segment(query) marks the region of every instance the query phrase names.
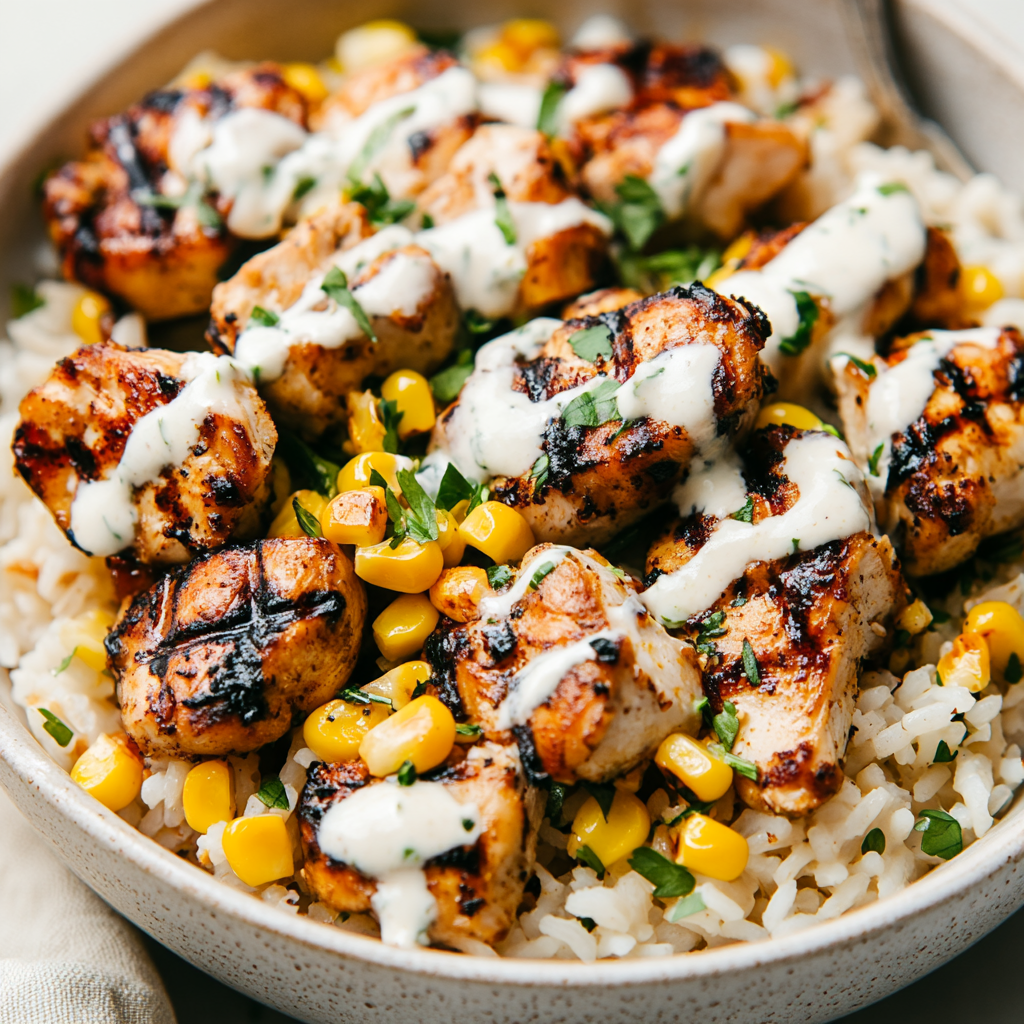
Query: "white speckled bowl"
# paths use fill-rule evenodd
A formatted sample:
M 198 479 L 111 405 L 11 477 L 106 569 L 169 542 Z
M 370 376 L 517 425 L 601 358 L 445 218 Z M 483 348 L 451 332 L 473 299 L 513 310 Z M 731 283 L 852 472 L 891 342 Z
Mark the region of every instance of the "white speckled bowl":
M 578 963 L 504 960 L 387 948 L 378 942 L 286 914 L 226 887 L 153 843 L 78 789 L 31 738 L 18 715 L 0 704 L 0 782 L 70 868 L 106 900 L 154 937 L 217 978 L 293 1015 L 315 1022 L 359 1021 L 363 1024 L 592 1021 L 608 1024 L 698 1019 L 702 1022 L 824 1021 L 882 997 L 953 957 L 1024 903 L 1024 805 L 1021 801 L 983 840 L 898 895 L 787 938 L 662 959 Z M 211 47 L 233 57 L 322 57 L 340 29 L 378 15 L 403 17 L 424 27 L 466 26 L 544 8 L 521 0 L 498 0 L 478 15 L 470 0 L 358 0 L 332 9 L 317 0 L 215 0 L 200 6 L 120 56 L 0 171 L 0 295 L 43 238 L 29 185 L 41 167 L 78 149 L 89 118 L 114 111 L 167 79 L 196 52 Z M 928 112 L 943 123 L 978 166 L 994 171 L 1018 189 L 1024 189 L 1024 137 L 1005 128 L 1024 113 L 1024 71 L 1004 49 L 942 0 L 904 0 L 895 10 L 907 67 Z M 756 41 L 788 50 L 804 70 L 832 76 L 855 68 L 835 0 L 610 0 L 599 7 L 624 16 L 639 30 L 719 42 Z M 570 0 L 557 5 L 560 21 L 570 29 L 598 4 Z

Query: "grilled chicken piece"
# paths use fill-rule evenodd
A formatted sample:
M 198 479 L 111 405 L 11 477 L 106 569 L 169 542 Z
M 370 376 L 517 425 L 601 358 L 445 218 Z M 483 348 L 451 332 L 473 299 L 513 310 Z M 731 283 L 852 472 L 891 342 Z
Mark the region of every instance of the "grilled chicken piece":
M 479 618 L 462 624 L 444 618 L 425 643 L 424 656 L 434 668 L 432 682 L 458 719 L 467 718 L 481 726 L 486 737 L 505 743 L 515 736 L 529 781 L 600 781 L 613 778 L 651 756 L 665 737 L 678 729 L 695 730 L 699 722 L 693 708 L 700 684 L 694 649 L 672 637 L 648 615 L 636 596 L 634 586 L 593 552 L 541 544 L 526 554 L 512 588 L 480 602 Z
M 680 634 L 696 642 L 703 655 L 703 689 L 717 714 L 727 700 L 735 705 L 741 726 L 732 753 L 756 764 L 758 781 L 736 775 L 739 795 L 750 806 L 788 815 L 808 814 L 837 791 L 843 778 L 840 766 L 848 738 L 862 661 L 883 650 L 887 630 L 906 604 L 906 589 L 890 541 L 862 529 L 848 536 L 779 558 L 753 559 L 710 605 L 684 620 Z M 862 503 L 860 520 L 871 525 L 866 495 L 846 496 L 846 487 L 864 488 L 843 443 L 817 432 L 800 432 L 785 425 L 756 432 L 742 457 L 750 525 L 771 524 L 771 517 L 796 516 L 790 532 L 815 529 L 829 516 L 842 517 L 842 499 Z M 703 510 L 673 523 L 649 552 L 647 581 L 651 584 L 691 563 L 727 519 Z M 806 493 L 786 474 L 786 449 L 801 439 L 813 439 L 822 452 L 812 451 L 808 473 L 834 474 L 820 455 L 832 447 L 848 467 L 836 498 L 822 491 L 814 515 L 799 513 L 801 498 L 814 500 L 811 484 Z M 751 676 L 743 655 L 746 642 L 756 662 L 756 679 Z M 744 544 L 741 529 L 733 522 L 730 545 Z
M 536 463 L 515 477 L 496 475 L 490 484 L 493 497 L 520 510 L 540 540 L 598 545 L 670 497 L 674 486 L 698 451 L 721 444 L 727 436 L 741 435 L 749 427 L 763 396 L 775 386 L 757 356 L 770 327 L 757 308 L 723 298 L 697 283 L 632 303 L 617 311 L 572 321 L 557 329 L 532 357 L 515 361 L 511 387 L 534 403 L 550 400 L 602 374 L 623 385 L 611 407 L 600 403 L 588 419 L 597 426 L 567 424 L 554 403 L 542 438 L 537 437 Z M 519 422 L 501 415 L 485 421 L 487 395 L 488 361 L 487 348 L 478 353 L 477 366 L 458 399 L 437 421 L 432 447 L 457 455 L 460 435 L 499 430 L 513 447 Z M 593 327 L 606 332 L 612 358 L 596 355 L 593 363 L 574 353 L 572 336 Z M 454 458 L 463 473 L 475 474 L 464 458 Z M 673 418 L 669 422 L 645 413 L 648 409 Z M 527 416 L 523 430 L 537 427 Z
M 481 836 L 470 846 L 456 847 L 424 863 L 427 884 L 436 904 L 436 916 L 427 933 L 433 943 L 458 947 L 466 938 L 492 944 L 504 938 L 512 926 L 533 866 L 537 829 L 543 815 L 544 801 L 538 790 L 527 787 L 514 748 L 486 742 L 468 749 L 457 747 L 449 762 L 426 774 L 406 792 L 415 799 L 417 786 L 426 781 L 440 782 L 458 803 L 475 805 L 480 816 Z M 311 893 L 337 911 L 362 912 L 372 909 L 377 880 L 325 854 L 320 848 L 319 831 L 325 813 L 363 787 L 394 784 L 372 778 L 362 760 L 335 764 L 312 764 L 297 810 L 305 864 L 302 872 Z
M 295 714 L 308 712 L 333 696 L 347 681 L 358 654 L 366 613 L 366 594 L 349 558 L 327 540 L 302 537 L 272 539 L 229 548 L 172 571 L 125 606 L 106 641 L 125 730 L 145 754 L 156 757 L 188 757 L 250 752 L 276 740 L 290 728 Z
M 72 543 L 91 554 L 110 555 L 129 549 L 141 563 L 177 564 L 229 541 L 257 536 L 271 495 L 270 466 L 278 435 L 267 410 L 246 376 L 210 354 L 127 349 L 110 341 L 83 348 L 58 363 L 48 380 L 23 398 L 13 448 L 17 468 L 34 492 L 45 502 Z
M 1024 340 L 1015 328 L 979 328 L 960 332 L 933 331 L 900 340 L 888 356 L 874 358 L 875 375 L 870 378 L 850 363 L 837 376 L 840 415 L 851 449 L 871 482 L 880 526 L 894 539 L 907 573 L 927 576 L 950 569 L 971 556 L 984 538 L 1024 525 L 1024 403 L 1020 372 Z
M 482 309 L 487 315 L 497 316 L 536 309 L 591 289 L 605 257 L 611 227 L 603 217 L 582 204 L 570 187 L 546 137 L 539 131 L 510 125 L 490 124 L 481 126 L 453 157 L 448 171 L 419 197 L 418 208 L 440 229 L 477 211 L 495 210 L 499 185 L 510 206 L 511 221 L 517 244 L 525 250 L 525 269 L 510 308 L 500 310 Z M 494 296 L 480 296 L 481 283 L 462 285 L 459 301 L 466 307 L 479 305 L 479 300 L 494 301 Z M 436 231 L 422 235 L 422 244 L 440 253 L 453 247 L 447 232 Z M 479 238 L 466 238 L 465 242 L 474 242 L 479 248 L 465 259 L 479 260 L 486 251 Z M 497 284 L 510 275 L 504 257 L 494 271 Z M 460 288 L 459 267 L 446 266 Z M 488 217 L 488 228 L 493 229 L 494 221 Z
M 575 84 L 588 66 L 610 63 L 621 70 L 632 83 L 632 101 L 610 111 L 602 110 L 576 121 L 570 144 L 580 168 L 584 185 L 597 200 L 611 203 L 619 199 L 615 189 L 629 176 L 647 180 L 655 170 L 658 153 L 681 130 L 691 112 L 733 99 L 728 73 L 717 54 L 706 48 L 659 45 L 649 48 L 619 49 L 570 55 L 562 74 L 563 80 Z M 697 177 L 683 213 L 724 240 L 734 237 L 742 228 L 749 215 L 786 187 L 807 163 L 807 144 L 781 123 L 770 120 L 735 120 L 745 115 L 738 109 L 733 120 L 725 125 L 720 152 L 709 156 L 702 143 L 684 158 L 706 165 L 692 170 Z
M 222 224 L 230 209 L 230 202 L 202 201 L 188 193 L 188 182 L 174 167 L 174 140 L 179 129 L 244 108 L 257 108 L 275 113 L 303 127 L 307 114 L 302 96 L 284 82 L 277 66 L 265 64 L 229 74 L 203 89 L 171 89 L 153 92 L 122 114 L 96 122 L 91 129 L 89 148 L 84 160 L 70 162 L 51 175 L 44 184 L 44 211 L 52 238 L 60 253 L 65 277 L 120 298 L 153 321 L 202 312 L 208 307 L 218 271 L 234 250 L 237 242 Z
M 351 122 L 365 114 L 373 105 L 420 88 L 452 69 L 464 70 L 450 53 L 415 46 L 392 59 L 347 76 L 339 90 L 327 98 L 311 119 L 314 128 L 342 136 Z M 404 140 L 407 145 L 388 147 L 395 151 L 381 154 L 372 168 L 378 170 L 392 197 L 410 197 L 418 194 L 446 171 L 454 153 L 472 134 L 478 120 L 475 110 L 453 116 L 424 130 L 418 129 L 403 136 L 403 127 L 400 120 L 393 132 L 396 141 Z
M 359 388 L 367 375 L 385 375 L 401 367 L 431 374 L 449 354 L 460 322 L 450 281 L 406 229 L 395 225 L 374 236 L 360 204 L 337 202 L 297 226 L 281 243 L 246 262 L 234 277 L 215 288 L 207 338 L 216 350 L 233 353 L 245 364 L 259 366 L 267 347 L 280 353 L 280 371 L 263 365 L 258 375 L 261 391 L 279 421 L 311 438 L 318 436 L 330 425 L 345 421 L 345 395 Z M 331 332 L 329 316 L 339 308 L 319 287 L 325 273 L 339 264 L 345 268 L 350 291 L 367 315 L 378 341 L 374 342 L 356 326 L 350 337 L 317 343 Z M 251 318 L 257 306 L 281 318 L 277 325 L 261 326 Z
M 595 317 L 618 310 L 643 298 L 642 293 L 632 288 L 620 287 L 609 287 L 582 295 L 566 305 L 562 311 L 562 318 L 566 320 L 579 319 L 586 317 Z

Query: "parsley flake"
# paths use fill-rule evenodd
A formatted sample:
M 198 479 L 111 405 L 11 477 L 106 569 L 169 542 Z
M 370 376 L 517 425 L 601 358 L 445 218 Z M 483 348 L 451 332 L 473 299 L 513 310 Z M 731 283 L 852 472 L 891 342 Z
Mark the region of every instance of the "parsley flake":
M 922 816 L 914 826 L 914 830 L 922 833 L 921 849 L 926 855 L 939 857 L 944 860 L 948 860 L 960 853 L 963 847 L 961 826 L 953 816 L 941 810 L 926 809 L 921 812 Z
M 876 447 L 868 460 L 868 468 L 871 475 L 877 477 L 879 476 L 878 464 L 884 450 L 884 441 Z
M 909 188 L 904 184 L 900 182 L 890 182 L 878 186 L 878 192 L 884 196 L 888 196 L 899 193 L 909 193 Z
M 742 651 L 742 659 L 745 673 L 751 686 L 757 687 L 760 686 L 760 670 L 755 653 L 748 639 L 744 637 Z
M 340 471 L 340 465 L 320 455 L 295 434 L 282 427 L 278 427 L 278 444 L 275 454 L 281 454 L 290 472 L 293 485 L 315 490 L 329 499 L 337 494 L 337 478 Z
M 708 751 L 714 756 L 725 763 L 739 774 L 751 780 L 756 782 L 758 778 L 758 769 L 754 763 L 734 755 L 719 744 L 707 744 Z
M 52 675 L 55 676 L 59 675 L 67 670 L 76 654 L 78 649 L 77 644 L 70 653 L 64 658 L 56 669 L 52 670 Z
M 278 324 L 280 319 L 277 314 L 258 305 L 253 307 L 250 316 L 250 323 L 255 323 L 260 326 L 273 327 Z
M 61 748 L 66 748 L 73 737 L 73 730 L 49 710 L 41 707 L 37 709 L 44 719 L 43 729 Z
M 530 478 L 536 480 L 535 491 L 541 488 L 546 484 L 550 463 L 549 457 L 546 453 L 539 456 L 531 468 L 530 474 Z
M 578 847 L 575 854 L 576 859 L 583 864 L 596 872 L 599 878 L 603 878 L 605 871 L 605 867 L 596 853 L 588 846 L 584 844 Z
M 635 175 L 628 175 L 614 188 L 619 200 L 612 204 L 603 204 L 602 210 L 625 237 L 630 248 L 637 252 L 641 250 L 654 232 L 665 221 L 665 214 L 657 194 L 647 181 Z
M 730 515 L 729 518 L 746 523 L 752 523 L 754 507 L 752 497 L 748 495 L 744 504 L 741 508 Z
M 10 299 L 11 314 L 13 318 L 19 319 L 36 309 L 45 305 L 45 301 L 39 293 L 33 287 L 22 284 L 15 284 L 11 286 Z
M 886 840 L 884 832 L 877 827 L 870 830 L 865 837 L 861 846 L 861 853 L 875 852 L 880 854 L 884 853 L 886 846 Z
M 400 122 L 410 117 L 417 109 L 413 106 L 409 106 L 393 113 L 373 128 L 368 137 L 362 149 L 350 166 L 348 172 L 349 179 L 353 184 L 360 185 L 362 176 L 371 162 L 386 145 L 395 129 Z
M 700 893 L 695 892 L 678 900 L 676 904 L 665 915 L 666 920 L 672 923 L 707 909 Z
M 436 400 L 442 404 L 448 404 L 457 398 L 466 381 L 472 373 L 474 368 L 473 354 L 470 349 L 463 349 L 459 352 L 454 364 L 433 375 L 429 380 L 430 386 Z
M 316 516 L 302 506 L 297 496 L 292 500 L 292 506 L 299 526 L 306 535 L 312 538 L 318 538 L 322 537 L 322 532 L 320 524 Z
M 458 723 L 456 726 L 456 732 L 458 735 L 476 738 L 482 736 L 482 729 L 480 725 L 473 723 Z
M 332 266 L 325 276 L 321 286 L 322 290 L 340 306 L 347 309 L 352 315 L 361 331 L 369 337 L 375 344 L 378 340 L 367 315 L 348 287 L 347 277 L 340 267 Z
M 734 703 L 725 700 L 722 712 L 714 716 L 712 722 L 714 730 L 726 751 L 731 750 L 739 730 L 739 722 Z
M 555 569 L 555 562 L 544 562 L 534 573 L 529 583 L 529 590 L 536 590 L 544 579 L 548 575 Z
M 561 414 L 561 422 L 566 428 L 577 427 L 598 427 L 605 423 L 621 419 L 615 396 L 620 386 L 615 380 L 606 379 L 594 389 L 580 394 L 566 405 Z
M 798 325 L 793 334 L 780 340 L 779 349 L 786 356 L 797 356 L 806 350 L 811 341 L 812 331 L 819 318 L 819 308 L 809 293 L 805 291 L 790 291 L 796 303 L 798 315 Z
M 693 875 L 684 867 L 671 861 L 662 854 L 648 847 L 640 847 L 634 850 L 628 862 L 631 867 L 655 886 L 653 895 L 658 898 L 669 898 L 685 896 L 693 890 L 695 883 Z
M 558 126 L 557 112 L 562 99 L 568 90 L 568 85 L 560 81 L 550 81 L 545 88 L 541 98 L 536 128 L 546 135 L 551 136 L 556 134 Z
M 412 760 L 405 760 L 397 771 L 396 775 L 399 785 L 407 787 L 413 785 L 417 780 L 417 772 Z
M 277 775 L 268 775 L 261 782 L 260 788 L 256 795 L 260 801 L 269 808 L 288 810 L 290 806 L 288 797 L 283 784 Z
M 397 400 L 388 400 L 382 399 L 379 404 L 381 420 L 386 432 L 382 442 L 385 451 L 396 455 L 399 451 L 398 426 L 404 415 L 403 411 L 398 410 Z
M 933 759 L 933 763 L 948 763 L 954 761 L 959 754 L 959 750 L 953 752 L 945 740 L 939 740 Z
M 610 360 L 613 355 L 613 349 L 612 342 L 613 334 L 610 328 L 602 323 L 575 332 L 569 337 L 569 342 L 574 352 L 579 358 L 591 363 L 596 363 L 599 358 L 603 360 Z
M 492 589 L 499 590 L 509 585 L 513 579 L 514 574 L 508 565 L 494 565 L 487 568 L 486 572 L 488 583 Z
M 496 174 L 492 171 L 487 177 L 492 187 L 495 201 L 495 223 L 502 235 L 507 245 L 514 245 L 517 239 L 515 227 L 511 214 L 506 194 Z
M 558 828 L 561 824 L 561 812 L 568 789 L 567 785 L 552 781 L 550 785 L 545 812 L 545 816 L 549 819 L 553 827 Z
M 875 377 L 877 373 L 876 367 L 871 363 L 864 360 L 848 352 L 839 352 L 836 356 L 844 356 L 861 372 L 870 379 Z
M 375 226 L 382 227 L 396 223 L 406 218 L 415 208 L 415 202 L 409 199 L 393 200 L 379 174 L 375 172 L 372 183 L 368 185 L 360 182 L 345 192 L 349 200 L 360 203 L 366 210 L 371 223 Z
M 616 790 L 614 784 L 610 783 L 599 783 L 587 781 L 583 783 L 584 788 L 596 801 L 606 821 L 615 797 Z

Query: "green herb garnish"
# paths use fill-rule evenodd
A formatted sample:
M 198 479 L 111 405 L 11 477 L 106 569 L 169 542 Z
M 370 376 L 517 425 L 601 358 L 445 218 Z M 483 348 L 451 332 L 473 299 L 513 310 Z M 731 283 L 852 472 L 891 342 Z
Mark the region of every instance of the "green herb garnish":
M 492 589 L 499 590 L 508 585 L 512 580 L 514 575 L 511 569 L 506 565 L 493 565 L 486 569 L 488 583 Z
M 280 454 L 285 461 L 295 485 L 305 485 L 330 499 L 337 494 L 337 479 L 340 468 L 338 464 L 320 455 L 295 434 L 283 427 L 278 427 L 278 443 L 276 454 Z
M 591 363 L 596 363 L 597 359 L 610 360 L 613 355 L 612 339 L 613 335 L 611 329 L 602 323 L 578 331 L 570 336 L 569 342 L 574 352 L 578 357 Z
M 458 735 L 476 738 L 482 736 L 482 729 L 480 725 L 472 723 L 458 723 L 456 726 L 456 732 Z
M 515 227 L 511 214 L 506 194 L 496 174 L 492 171 L 487 178 L 492 186 L 495 203 L 495 222 L 507 245 L 514 245 L 517 239 Z
M 610 783 L 599 783 L 587 781 L 583 783 L 584 788 L 596 801 L 606 821 L 615 797 L 616 790 L 614 784 Z
M 753 519 L 754 504 L 751 496 L 748 495 L 744 504 L 741 508 L 730 515 L 729 518 L 750 524 Z
M 878 464 L 884 450 L 884 442 L 878 445 L 874 450 L 868 460 L 868 468 L 871 475 L 877 477 L 879 476 Z
M 399 785 L 404 786 L 412 786 L 417 780 L 417 772 L 412 760 L 406 760 L 397 771 L 396 775 Z
M 41 707 L 37 709 L 44 719 L 43 729 L 60 747 L 65 748 L 69 745 L 74 735 L 73 730 L 49 710 Z
M 398 426 L 405 413 L 398 410 L 397 400 L 386 400 L 382 399 L 379 404 L 380 414 L 385 433 L 382 442 L 385 451 L 396 455 L 399 449 Z
M 684 867 L 670 860 L 660 853 L 648 847 L 639 847 L 633 853 L 628 862 L 633 869 L 656 886 L 653 896 L 664 899 L 688 895 L 693 890 L 695 883 L 693 875 Z
M 734 704 L 726 700 L 723 704 L 723 711 L 713 717 L 712 723 L 715 732 L 726 751 L 731 750 L 739 730 L 739 723 Z
M 406 218 L 415 209 L 415 203 L 412 199 L 393 200 L 379 174 L 374 172 L 372 184 L 358 183 L 346 191 L 347 198 L 364 206 L 371 222 L 374 226 L 381 227 L 396 223 Z
M 568 403 L 562 411 L 560 419 L 564 427 L 597 427 L 605 423 L 621 419 L 615 397 L 620 385 L 616 381 L 608 379 L 592 390 L 582 393 Z
M 878 192 L 884 196 L 888 196 L 898 193 L 908 193 L 910 190 L 906 185 L 900 182 L 890 182 L 878 186 Z
M 556 134 L 558 126 L 557 110 L 563 97 L 568 90 L 567 84 L 560 81 L 550 81 L 545 88 L 541 100 L 537 123 L 537 129 L 546 135 L 551 136 Z
M 870 830 L 865 837 L 861 846 L 861 853 L 876 852 L 880 854 L 884 853 L 886 846 L 886 839 L 884 834 L 881 829 L 876 827 Z
M 318 538 L 322 537 L 322 532 L 318 518 L 302 506 L 299 501 L 298 497 L 294 497 L 292 502 L 292 506 L 299 526 L 306 535 L 312 538 Z
M 813 298 L 805 291 L 790 291 L 796 304 L 799 319 L 797 328 L 793 334 L 780 340 L 779 349 L 785 356 L 799 356 L 809 346 L 813 329 L 819 317 L 819 309 Z
M 430 386 L 436 400 L 440 403 L 445 405 L 455 400 L 461 391 L 466 381 L 473 372 L 474 367 L 472 350 L 463 349 L 459 352 L 454 364 L 433 375 L 429 380 Z
M 577 848 L 575 856 L 578 861 L 595 871 L 599 878 L 603 878 L 605 872 L 605 868 L 599 857 L 585 844 Z
M 274 312 L 257 305 L 253 307 L 250 317 L 250 323 L 255 323 L 261 326 L 272 327 L 277 325 L 280 319 L 278 315 Z
M 552 781 L 549 787 L 545 815 L 550 821 L 553 827 L 558 828 L 561 824 L 561 812 L 568 789 L 567 785 Z
M 416 109 L 413 105 L 397 111 L 375 126 L 369 135 L 362 149 L 350 166 L 348 172 L 348 179 L 355 185 L 360 184 L 363 173 L 375 157 L 387 143 L 398 124 L 412 115 Z
M 268 775 L 262 780 L 261 785 L 256 795 L 260 801 L 269 808 L 288 810 L 290 806 L 288 797 L 283 784 L 277 775 Z
M 64 658 L 56 669 L 52 670 L 52 675 L 56 676 L 67 670 L 76 654 L 78 649 L 77 644 L 70 653 Z
M 742 650 L 742 659 L 745 673 L 750 684 L 755 687 L 760 686 L 760 670 L 755 653 L 748 639 L 744 638 Z
M 700 893 L 694 892 L 678 901 L 665 916 L 666 920 L 672 923 L 707 909 Z
M 845 357 L 860 371 L 869 378 L 874 378 L 877 374 L 876 368 L 873 364 L 862 359 L 848 352 L 840 352 L 835 355 Z
M 637 252 L 641 250 L 654 232 L 665 221 L 665 214 L 657 194 L 647 181 L 634 175 L 628 175 L 615 188 L 619 200 L 612 204 L 604 204 L 600 207 L 625 237 L 631 249 Z
M 555 567 L 555 562 L 544 562 L 534 573 L 529 583 L 529 590 L 536 590 L 545 577 L 553 571 Z
M 339 305 L 349 310 L 361 331 L 369 337 L 375 344 L 378 340 L 367 315 L 348 287 L 346 275 L 339 267 L 333 265 L 327 273 L 321 286 L 322 290 Z
M 18 319 L 45 305 L 45 300 L 33 287 L 17 283 L 11 286 L 10 303 L 12 317 Z
M 914 830 L 922 833 L 921 849 L 925 854 L 947 860 L 960 853 L 963 847 L 961 826 L 953 816 L 941 810 L 928 809 L 921 812 L 922 816 L 914 826 Z
M 538 490 L 544 486 L 547 480 L 550 463 L 549 457 L 546 453 L 539 456 L 531 468 L 530 474 L 530 478 L 536 480 L 535 489 Z
M 948 763 L 953 761 L 959 755 L 959 750 L 953 752 L 945 740 L 939 740 L 933 759 L 933 763 Z
M 708 744 L 707 749 L 714 756 L 721 760 L 739 774 L 751 780 L 756 782 L 758 778 L 758 769 L 754 763 L 734 755 L 719 744 Z

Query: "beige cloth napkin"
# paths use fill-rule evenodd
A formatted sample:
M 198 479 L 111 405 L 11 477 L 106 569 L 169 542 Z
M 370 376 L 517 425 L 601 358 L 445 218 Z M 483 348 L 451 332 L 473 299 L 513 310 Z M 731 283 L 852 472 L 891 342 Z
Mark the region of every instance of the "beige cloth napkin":
M 175 1024 L 175 1016 L 162 983 L 135 929 L 106 905 L 58 861 L 0 789 L 0 1024 Z

